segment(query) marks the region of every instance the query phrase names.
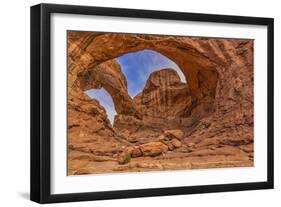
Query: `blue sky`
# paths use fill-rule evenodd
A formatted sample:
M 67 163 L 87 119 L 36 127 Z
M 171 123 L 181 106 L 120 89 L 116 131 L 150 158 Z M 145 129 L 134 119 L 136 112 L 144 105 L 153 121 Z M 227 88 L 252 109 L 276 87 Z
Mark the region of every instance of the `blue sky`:
M 165 68 L 171 68 L 175 70 L 178 74 L 182 82 L 186 82 L 185 78 L 182 72 L 176 64 L 172 61 L 166 57 L 159 53 L 151 50 L 141 50 L 143 51 L 128 53 L 117 58 L 116 59 L 120 65 L 123 73 L 127 80 L 128 88 L 128 92 L 131 97 L 135 96 L 142 91 L 149 76 L 153 72 Z M 110 95 L 106 90 L 102 88 L 103 89 L 92 89 L 84 92 L 89 96 L 94 99 L 98 100 L 99 102 L 105 109 L 111 124 L 113 124 L 114 116 L 118 113 L 116 113 L 113 101 Z
M 99 89 L 92 89 L 85 91 L 86 94 L 92 98 L 98 100 L 100 104 L 101 105 L 105 108 L 108 118 L 110 121 L 113 126 L 113 124 L 114 118 L 117 113 L 116 112 L 115 108 L 114 103 L 110 94 L 103 88 Z
M 151 50 L 141 50 L 143 51 L 128 53 L 117 58 L 116 58 L 120 65 L 125 76 L 127 80 L 128 86 L 128 91 L 130 96 L 133 97 L 142 91 L 149 76 L 153 72 L 165 68 L 171 68 L 176 70 L 180 77 L 183 82 L 186 82 L 183 73 L 175 63 L 166 57 L 159 53 L 155 51 Z

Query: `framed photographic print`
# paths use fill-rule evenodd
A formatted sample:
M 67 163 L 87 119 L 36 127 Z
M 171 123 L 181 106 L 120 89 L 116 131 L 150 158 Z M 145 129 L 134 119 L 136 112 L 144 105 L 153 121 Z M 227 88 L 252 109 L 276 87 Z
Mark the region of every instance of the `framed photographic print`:
M 269 18 L 201 14 L 160 11 L 45 4 L 41 4 L 31 7 L 31 200 L 42 203 L 94 200 L 217 192 L 273 188 L 273 19 Z

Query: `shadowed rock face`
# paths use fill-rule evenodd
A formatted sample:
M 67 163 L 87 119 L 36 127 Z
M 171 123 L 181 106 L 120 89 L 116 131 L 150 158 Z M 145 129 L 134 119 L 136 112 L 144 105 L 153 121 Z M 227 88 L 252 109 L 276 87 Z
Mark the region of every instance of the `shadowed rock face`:
M 162 69 L 151 74 L 144 88 L 143 92 L 137 95 L 134 99 L 135 104 L 137 109 L 141 114 L 143 116 L 148 116 L 158 118 L 163 118 L 167 119 L 171 118 L 173 119 L 177 116 L 183 115 L 185 110 L 191 107 L 192 103 L 192 97 L 188 86 L 186 83 L 182 83 L 178 75 L 175 70 L 169 69 Z
M 127 82 L 125 77 L 120 68 L 120 65 L 114 60 L 109 60 L 99 65 L 92 68 L 93 69 L 86 70 L 78 74 L 77 85 L 83 91 L 91 89 L 98 89 L 103 88 L 111 95 L 113 100 L 115 104 L 115 108 L 118 114 L 132 115 L 138 117 L 137 111 L 136 110 L 132 99 L 128 93 Z
M 88 32 L 68 32 L 68 105 L 69 163 L 69 174 L 82 174 L 119 171 L 139 171 L 173 169 L 183 169 L 237 166 L 253 166 L 253 41 L 211 38 L 171 37 L 152 35 L 137 35 L 115 34 Z M 169 69 L 158 71 L 152 74 L 148 80 L 144 90 L 133 99 L 128 95 L 126 80 L 114 58 L 129 52 L 139 51 L 145 49 L 152 49 L 164 55 L 174 61 L 182 69 L 188 84 L 181 83 L 177 75 Z M 102 106 L 97 102 L 86 97 L 82 91 L 89 89 L 104 87 L 112 96 L 118 114 L 115 118 L 114 129 L 110 126 Z M 158 130 L 163 129 L 180 131 L 181 138 L 167 136 L 165 132 Z M 150 154 L 158 156 L 156 160 L 149 157 L 142 149 L 147 149 L 149 145 Z M 120 161 L 120 156 L 124 158 Z
M 129 131 L 130 133 L 134 133 L 138 131 L 141 133 L 148 130 L 160 133 L 165 129 L 186 127 L 181 122 L 182 118 L 191 116 L 188 112 L 192 110 L 192 105 L 195 99 L 191 94 L 188 85 L 182 82 L 181 81 L 176 71 L 172 69 L 161 69 L 161 70 L 153 72 L 148 79 L 142 92 L 137 95 L 133 100 L 135 108 L 141 119 L 122 114 L 118 114 L 115 119 L 114 127 L 120 131 Z

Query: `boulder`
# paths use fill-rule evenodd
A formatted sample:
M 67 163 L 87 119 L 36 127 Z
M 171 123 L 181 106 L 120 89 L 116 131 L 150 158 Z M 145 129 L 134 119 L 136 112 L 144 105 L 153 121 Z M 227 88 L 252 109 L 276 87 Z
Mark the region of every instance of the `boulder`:
M 174 139 L 171 140 L 171 144 L 176 148 L 178 148 L 182 146 L 182 144 L 179 140 L 174 138 Z
M 167 145 L 169 150 L 172 151 L 175 149 L 174 145 L 170 142 L 168 142 Z
M 153 157 L 158 156 L 168 151 L 168 147 L 164 144 L 161 142 L 151 142 L 149 143 L 145 143 L 147 144 L 140 145 L 140 148 L 144 156 L 149 156 Z
M 119 157 L 118 162 L 120 164 L 126 164 L 130 162 L 131 158 L 131 157 L 130 153 L 126 150 L 122 152 Z
M 129 155 L 130 154 L 132 158 L 141 157 L 143 155 L 142 152 L 139 147 L 128 147 L 127 152 L 128 150 Z
M 183 131 L 179 129 L 174 129 L 176 130 L 168 130 L 164 131 L 164 135 L 170 138 L 171 139 L 175 138 L 181 140 L 183 138 L 184 134 L 184 133 Z

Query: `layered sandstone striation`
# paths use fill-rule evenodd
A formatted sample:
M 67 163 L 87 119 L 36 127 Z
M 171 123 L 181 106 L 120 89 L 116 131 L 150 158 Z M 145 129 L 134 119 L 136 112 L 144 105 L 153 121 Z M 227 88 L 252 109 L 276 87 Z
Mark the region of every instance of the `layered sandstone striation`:
M 142 93 L 138 94 L 134 99 L 137 109 L 143 116 L 146 116 L 163 119 L 173 119 L 182 115 L 186 111 L 188 111 L 192 104 L 192 97 L 188 86 L 186 83 L 182 83 L 176 71 L 171 69 L 163 69 L 152 73 L 149 77 Z
M 248 166 L 253 166 L 253 40 L 247 40 L 210 38 L 180 37 L 149 35 L 137 35 L 84 32 L 68 32 L 68 150 L 69 174 L 84 174 L 123 171 L 138 171 L 219 167 Z M 168 69 L 162 69 L 151 74 L 143 91 L 132 99 L 128 94 L 126 79 L 114 58 L 129 52 L 139 51 L 144 49 L 151 49 L 159 52 L 174 61 L 182 69 L 188 83 L 182 83 L 175 71 Z M 113 127 L 109 124 L 103 107 L 96 101 L 90 99 L 83 94 L 85 90 L 102 87 L 110 93 L 113 99 L 117 113 Z
M 164 129 L 188 127 L 186 124 L 182 124 L 181 121 L 190 115 L 189 112 L 191 109 L 195 98 L 191 94 L 188 85 L 180 80 L 179 76 L 175 70 L 167 68 L 153 72 L 148 79 L 144 88 L 143 91 L 133 98 L 134 105 L 137 112 L 141 118 L 131 117 L 122 115 L 117 115 L 115 120 L 114 127 L 120 131 L 129 130 L 136 137 L 139 132 L 139 134 L 141 139 L 144 131 L 149 132 L 151 136 L 155 131 L 157 135 Z

